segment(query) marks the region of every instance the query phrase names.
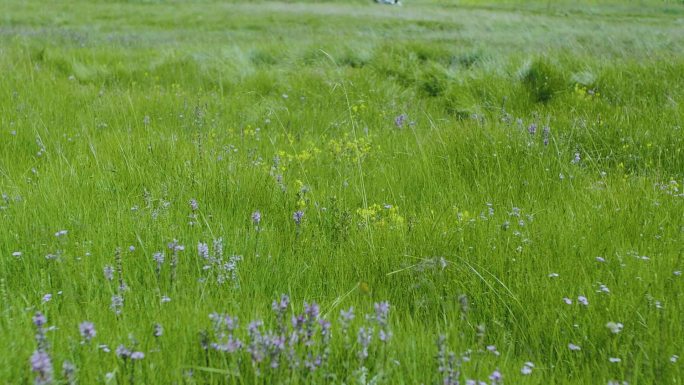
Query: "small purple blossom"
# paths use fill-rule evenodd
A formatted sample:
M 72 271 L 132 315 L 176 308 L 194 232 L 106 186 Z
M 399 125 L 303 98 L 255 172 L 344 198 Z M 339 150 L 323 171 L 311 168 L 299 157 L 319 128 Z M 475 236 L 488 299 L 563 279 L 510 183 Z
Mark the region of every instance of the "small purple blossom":
M 48 353 L 44 351 L 40 350 L 36 350 L 30 358 L 31 370 L 37 374 L 35 381 L 35 385 L 47 385 L 52 383 L 53 379 L 53 368 L 52 361 Z
M 122 344 L 116 348 L 115 352 L 116 356 L 125 360 L 131 357 L 132 352 L 124 345 Z
M 190 206 L 192 211 L 197 211 L 199 209 L 199 205 L 196 199 L 191 199 L 189 203 Z
M 103 272 L 105 277 L 108 281 L 112 281 L 114 277 L 114 270 L 113 266 L 109 265 L 107 265 L 103 268 Z
M 581 295 L 577 298 L 578 303 L 579 303 L 585 306 L 588 306 L 589 304 L 588 300 L 585 296 Z
M 259 226 L 260 222 L 261 222 L 262 216 L 259 210 L 257 210 L 253 212 L 251 216 L 252 221 L 255 226 Z
M 571 351 L 580 351 L 581 349 L 581 347 L 572 343 L 570 343 L 569 342 L 568 347 Z
M 46 303 L 52 300 L 52 294 L 50 293 L 47 294 L 45 294 L 42 298 L 42 303 Z
M 409 117 L 405 114 L 401 114 L 394 118 L 394 123 L 397 128 L 401 128 L 403 127 L 405 122 L 408 118 Z
M 80 334 L 83 339 L 84 342 L 89 342 L 95 337 L 97 333 L 95 327 L 93 323 L 88 321 L 85 321 L 79 324 L 79 330 Z
M 140 360 L 144 359 L 145 355 L 143 352 L 135 351 L 137 352 L 133 352 L 130 354 L 130 358 L 133 360 Z
M 295 223 L 297 226 L 301 225 L 302 220 L 304 216 L 304 212 L 300 210 L 299 210 L 293 213 L 293 219 Z
M 536 134 L 537 128 L 537 124 L 535 123 L 533 123 L 528 126 L 528 132 L 531 136 L 532 135 Z

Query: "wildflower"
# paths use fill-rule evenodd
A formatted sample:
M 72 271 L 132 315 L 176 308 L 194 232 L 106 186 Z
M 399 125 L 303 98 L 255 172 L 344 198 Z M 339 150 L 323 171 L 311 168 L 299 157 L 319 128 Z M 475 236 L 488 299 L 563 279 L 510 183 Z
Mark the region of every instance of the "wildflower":
M 47 385 L 52 383 L 53 379 L 53 368 L 51 359 L 48 353 L 42 350 L 35 350 L 30 359 L 31 369 L 33 372 L 37 373 L 37 377 L 35 379 L 35 385 Z
M 60 230 L 55 233 L 55 237 L 62 237 L 66 235 L 67 235 L 68 231 L 66 230 Z
M 572 299 L 565 297 L 564 296 L 563 300 L 567 305 L 571 305 L 573 303 Z
M 581 347 L 572 343 L 570 343 L 569 342 L 568 347 L 571 351 L 580 351 L 581 349 Z
M 154 329 L 153 333 L 154 337 L 158 338 L 162 336 L 164 330 L 162 325 L 158 323 L 154 325 Z
M 368 357 L 369 353 L 368 349 L 372 340 L 373 329 L 369 327 L 361 327 L 358 332 L 357 339 L 361 349 L 358 353 L 359 358 L 362 362 Z
M 674 274 L 676 276 L 680 276 L 682 275 L 682 271 L 674 271 L 673 275 Z
M 298 226 L 300 225 L 304 215 L 304 212 L 300 210 L 299 210 L 293 213 L 293 219 L 296 225 Z
M 164 253 L 161 252 L 157 252 L 153 254 L 153 259 L 158 265 L 162 265 L 163 264 L 165 260 L 165 256 Z
M 119 295 L 115 295 L 111 297 L 111 303 L 110 308 L 116 315 L 120 315 L 121 314 L 124 301 L 123 297 Z
M 252 221 L 255 226 L 259 226 L 262 217 L 260 211 L 256 210 L 258 211 L 254 211 L 251 216 Z
M 171 301 L 171 298 L 165 295 L 161 297 L 161 303 L 167 303 Z
M 52 298 L 52 294 L 48 293 L 49 294 L 45 294 L 42 298 L 42 302 L 45 303 L 49 302 Z
M 495 355 L 495 356 L 499 356 L 500 354 L 497 349 L 495 345 L 489 345 L 486 347 L 487 351 L 488 351 Z
M 108 281 L 112 281 L 114 276 L 114 269 L 111 265 L 107 265 L 103 268 L 103 272 L 105 277 Z
M 489 377 L 490 380 L 492 385 L 496 385 L 503 384 L 503 376 L 499 370 L 497 368 Z
M 521 374 L 525 375 L 529 375 L 531 374 L 534 367 L 534 364 L 531 362 L 526 362 L 522 368 L 521 370 Z
M 623 325 L 619 322 L 615 322 L 611 321 L 607 323 L 606 326 L 613 334 L 617 334 L 621 332 L 624 325 Z
M 97 335 L 96 330 L 93 323 L 88 321 L 85 321 L 79 324 L 79 330 L 81 337 L 82 337 L 84 342 L 89 342 Z
M 573 160 L 570 162 L 573 164 L 578 164 L 580 162 L 581 158 L 580 159 L 580 154 L 579 152 L 575 152 Z
M 74 364 L 69 361 L 64 361 L 62 367 L 63 373 L 68 385 L 76 385 L 76 375 L 75 377 L 76 368 Z
M 12 253 L 12 256 L 18 258 L 20 258 L 22 256 L 22 252 L 18 251 L 16 251 Z
M 609 362 L 613 363 L 617 363 L 621 362 L 621 359 L 619 358 L 614 357 L 610 357 L 609 360 Z
M 531 136 L 532 135 L 536 134 L 537 128 L 537 124 L 535 123 L 533 123 L 528 126 L 528 132 Z
M 146 355 L 142 352 L 136 351 L 137 352 L 133 352 L 130 354 L 130 358 L 133 360 L 142 360 L 145 356 Z
M 189 203 L 190 206 L 192 211 L 196 211 L 200 208 L 199 207 L 197 200 L 193 199 L 191 199 Z
M 678 355 L 672 355 L 670 358 L 670 362 L 672 363 L 676 363 L 678 361 L 679 357 Z
M 116 356 L 125 360 L 131 357 L 132 352 L 122 344 L 116 348 L 115 352 Z
M 547 276 L 550 278 L 555 278 L 559 277 L 559 274 L 557 273 L 551 273 Z
M 406 114 L 400 114 L 399 116 L 395 117 L 394 122 L 396 127 L 398 128 L 402 128 L 404 124 L 408 117 Z
M 577 299 L 578 303 L 583 304 L 581 305 L 588 306 L 589 304 L 588 299 L 584 296 L 580 295 Z
M 547 124 L 543 129 L 543 143 L 546 147 L 549 143 L 549 138 L 550 128 Z
M 605 258 L 601 257 L 602 256 L 598 256 L 596 257 L 596 261 L 597 261 L 602 263 L 606 261 Z

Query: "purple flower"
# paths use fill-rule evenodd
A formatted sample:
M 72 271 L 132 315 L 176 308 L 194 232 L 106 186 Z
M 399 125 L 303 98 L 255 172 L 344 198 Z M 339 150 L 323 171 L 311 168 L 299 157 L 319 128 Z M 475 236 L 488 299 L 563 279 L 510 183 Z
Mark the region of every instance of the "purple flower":
M 259 210 L 255 211 L 254 211 L 251 216 L 252 222 L 257 226 L 260 224 L 262 216 Z
M 296 225 L 298 226 L 300 225 L 304 215 L 304 212 L 300 210 L 299 210 L 293 213 L 293 219 Z
M 111 265 L 107 265 L 103 268 L 103 272 L 105 277 L 108 281 L 112 281 L 114 276 L 114 269 Z
M 568 347 L 571 351 L 580 351 L 581 349 L 581 347 L 572 343 L 570 343 L 569 342 Z
M 35 350 L 30 359 L 31 369 L 34 372 L 39 376 L 35 378 L 35 385 L 44 385 L 51 384 L 53 379 L 53 368 L 51 359 L 48 353 L 44 351 L 40 350 Z
M 588 299 L 584 296 L 580 295 L 579 297 L 578 295 L 577 301 L 581 304 L 585 306 L 588 306 L 589 304 Z
M 499 370 L 497 368 L 489 377 L 490 381 L 491 379 L 491 384 L 494 385 L 502 384 L 503 382 L 503 376 Z
M 529 134 L 533 135 L 536 134 L 537 128 L 537 124 L 535 123 L 533 123 L 528 126 L 528 130 Z
M 119 295 L 115 295 L 111 297 L 111 302 L 110 309 L 117 315 L 121 314 L 124 301 L 123 297 Z
M 49 302 L 52 298 L 52 294 L 48 293 L 49 294 L 45 294 L 42 298 L 42 302 L 45 303 Z
M 572 299 L 565 297 L 564 296 L 563 300 L 567 305 L 571 305 L 573 303 Z
M 153 254 L 153 259 L 158 265 L 162 265 L 163 264 L 165 260 L 165 256 L 163 252 L 157 252 Z
M 90 340 L 96 336 L 96 330 L 93 323 L 88 321 L 85 321 L 79 324 L 79 330 L 80 334 L 85 342 L 90 342 Z
M 343 326 L 344 326 L 348 327 L 351 322 L 355 317 L 354 310 L 353 306 L 346 310 L 341 310 L 340 313 L 340 320 Z
M 543 143 L 546 147 L 549 143 L 549 138 L 550 128 L 548 125 L 543 127 Z
M 131 352 L 128 348 L 122 344 L 116 348 L 115 353 L 118 357 L 124 359 L 124 360 L 130 358 L 132 353 Z
M 40 312 L 36 312 L 32 319 L 34 324 L 37 328 L 41 328 L 47 323 L 47 319 L 44 314 Z
M 572 164 L 576 164 L 580 163 L 581 159 L 580 157 L 580 153 L 579 152 L 575 152 L 573 160 L 571 162 Z
M 402 128 L 404 124 L 408 117 L 406 114 L 401 114 L 394 118 L 394 120 L 395 126 L 398 128 Z
M 146 355 L 142 352 L 136 351 L 137 352 L 133 352 L 130 354 L 130 358 L 133 360 L 142 360 L 145 356 Z
M 158 338 L 162 336 L 164 330 L 162 325 L 158 323 L 154 325 L 154 329 L 153 333 L 154 337 Z
M 193 199 L 191 199 L 189 203 L 192 211 L 196 211 L 200 208 L 199 207 L 197 200 Z

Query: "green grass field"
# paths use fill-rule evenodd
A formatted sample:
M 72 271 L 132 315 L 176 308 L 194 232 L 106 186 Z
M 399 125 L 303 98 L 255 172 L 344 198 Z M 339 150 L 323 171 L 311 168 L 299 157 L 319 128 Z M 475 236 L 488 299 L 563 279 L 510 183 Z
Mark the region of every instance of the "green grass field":
M 370 2 L 68 1 L 0 1 L 0 384 L 481 384 L 681 384 L 684 378 L 684 186 L 684 4 L 664 1 L 503 2 L 408 0 L 399 8 Z

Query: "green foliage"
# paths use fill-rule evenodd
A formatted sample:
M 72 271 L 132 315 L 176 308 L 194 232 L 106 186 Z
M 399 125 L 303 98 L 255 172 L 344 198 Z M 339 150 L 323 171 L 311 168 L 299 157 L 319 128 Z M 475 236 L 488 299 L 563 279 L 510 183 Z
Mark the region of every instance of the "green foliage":
M 546 2 L 406 1 L 402 7 L 379 6 L 369 1 L 342 2 L 104 1 L 47 2 L 11 0 L 0 2 L 0 284 L 0 383 L 32 383 L 29 360 L 37 345 L 31 315 L 40 310 L 48 317 L 50 351 L 59 383 L 63 383 L 62 363 L 74 362 L 80 384 L 115 383 L 301 384 L 324 383 L 442 384 L 435 343 L 441 333 L 458 358 L 471 350 L 460 377 L 484 380 L 498 367 L 508 384 L 606 384 L 610 380 L 640 384 L 677 384 L 684 375 L 681 357 L 684 347 L 682 254 L 684 206 L 684 108 L 682 6 L 671 2 L 562 1 Z M 276 324 L 270 305 L 283 293 L 291 295 L 286 320 L 314 300 L 334 326 L 328 373 L 253 365 L 247 353 L 240 358 L 202 347 L 202 336 L 216 337 L 209 313 L 227 313 L 239 318 L 239 337 L 247 342 L 247 324 L 261 318 L 269 329 Z M 357 332 L 378 301 L 390 301 L 391 341 L 382 346 L 376 327 L 363 381 Z M 196 247 L 222 237 L 225 256 L 242 255 L 235 277 L 221 284 Z M 125 285 L 123 310 L 118 316 L 109 308 L 120 282 L 105 280 L 103 268 L 115 264 L 119 247 Z M 97 347 L 133 344 L 146 357 L 132 365 Z M 340 311 L 353 306 L 358 313 L 346 342 L 337 323 Z M 91 344 L 81 344 L 78 326 L 84 319 L 94 323 L 98 332 Z M 168 245 L 175 239 L 185 246 L 172 275 Z M 606 323 L 621 322 L 625 329 L 613 335 Z M 153 256 L 162 250 L 167 259 L 159 270 Z M 535 364 L 531 376 L 520 373 L 528 360 Z M 154 324 L 164 325 L 164 335 L 153 337 Z M 251 217 L 257 209 L 262 217 L 257 227 Z M 298 225 L 292 215 L 299 210 L 305 214 Z M 588 307 L 577 303 L 578 295 L 588 297 Z

